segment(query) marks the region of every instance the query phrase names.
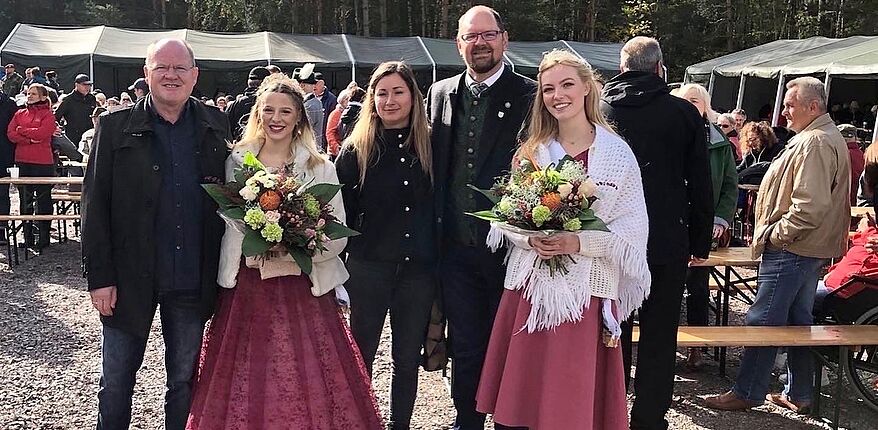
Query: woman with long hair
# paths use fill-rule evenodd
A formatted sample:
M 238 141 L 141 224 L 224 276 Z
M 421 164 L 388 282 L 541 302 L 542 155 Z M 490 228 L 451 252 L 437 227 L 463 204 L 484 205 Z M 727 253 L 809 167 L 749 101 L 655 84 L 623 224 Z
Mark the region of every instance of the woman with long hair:
M 222 288 L 217 311 L 206 334 L 187 429 L 275 428 L 319 429 L 379 429 L 383 428 L 366 372 L 334 293 L 349 277 L 339 255 L 346 245 L 346 239 L 330 240 L 324 252 L 314 255 L 311 274 L 307 276 L 285 252 L 271 258 L 242 257 L 243 233 L 230 223 L 222 240 L 218 283 Z M 282 171 L 314 183 L 338 183 L 334 167 L 318 150 L 304 108 L 304 95 L 295 82 L 278 73 L 266 79 L 259 88 L 242 140 L 234 146 L 226 164 L 227 180 L 233 180 L 235 168 L 240 166 L 246 153 L 253 153 L 270 171 Z M 344 222 L 345 212 L 341 196 L 337 195 L 331 202 L 337 218 Z M 266 272 L 277 276 L 262 279 Z
M 703 86 L 696 84 L 685 84 L 671 94 L 689 101 L 694 105 L 703 118 L 705 136 L 707 143 L 713 193 L 714 214 L 713 241 L 716 246 L 727 246 L 729 237 L 726 233 L 731 225 L 738 198 L 738 181 L 734 157 L 734 147 L 722 130 L 715 124 L 718 114 L 711 108 L 711 96 Z M 709 267 L 689 267 L 686 284 L 688 295 L 686 300 L 687 308 L 687 324 L 693 326 L 707 326 L 709 322 Z M 701 348 L 689 348 L 686 366 L 693 370 L 703 366 L 703 352 Z
M 27 106 L 15 113 L 7 128 L 7 136 L 15 148 L 15 162 L 19 169 L 19 175 L 23 177 L 48 177 L 55 176 L 54 159 L 51 143 L 52 137 L 57 128 L 48 95 L 48 89 L 40 83 L 33 83 L 26 88 Z M 51 195 L 52 185 L 23 185 L 19 187 L 20 211 L 21 215 L 51 215 L 53 211 Z M 50 221 L 37 221 L 38 234 L 36 240 L 31 223 L 26 223 L 23 229 L 25 246 L 41 250 L 50 244 Z
M 775 134 L 772 127 L 766 122 L 754 122 L 745 123 L 740 133 L 740 142 L 742 154 L 742 161 L 737 167 L 737 171 L 740 172 L 761 162 L 770 162 L 781 153 L 784 147 Z
M 390 312 L 393 368 L 390 401 L 390 428 L 408 430 L 417 392 L 420 352 L 435 295 L 438 248 L 434 224 L 432 155 L 423 97 L 417 86 L 412 69 L 405 62 L 383 62 L 372 74 L 359 117 L 336 162 L 337 172 L 343 186 L 342 192 L 351 226 L 362 235 L 350 238 L 346 264 L 351 277 L 346 285 L 351 299 L 351 329 L 371 375 L 386 315 Z
M 601 339 L 602 326 L 611 333 L 619 334 L 618 319 L 627 318 L 642 302 L 648 294 L 651 281 L 646 255 L 648 223 L 640 169 L 631 149 L 613 130 L 599 110 L 599 97 L 591 66 L 571 52 L 555 50 L 545 55 L 539 66 L 538 87 L 530 118 L 529 135 L 516 154 L 513 168 L 522 160 L 528 160 L 540 169 L 569 156 L 584 165 L 596 186 L 594 211 L 608 226 L 609 231 L 585 231 L 530 238 L 504 231 L 509 247 L 505 290 L 495 319 L 477 395 L 477 410 L 493 414 L 495 428 L 565 429 L 574 430 L 596 429 L 613 430 L 628 428 L 626 398 L 621 348 Z M 539 259 L 548 259 L 559 255 L 567 255 L 576 262 L 567 264 L 570 273 L 552 275 L 549 268 L 538 264 Z M 516 275 L 529 270 L 531 274 L 523 281 Z M 534 321 L 550 323 L 531 330 Z

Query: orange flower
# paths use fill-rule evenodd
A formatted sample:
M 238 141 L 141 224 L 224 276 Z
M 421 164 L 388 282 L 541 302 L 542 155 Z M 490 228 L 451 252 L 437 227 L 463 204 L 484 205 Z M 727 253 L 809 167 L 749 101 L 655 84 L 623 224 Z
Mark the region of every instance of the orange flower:
M 259 203 L 262 209 L 266 211 L 275 210 L 280 206 L 281 200 L 281 196 L 276 192 L 272 190 L 267 190 L 261 195 L 259 199 Z
M 544 194 L 541 198 L 541 203 L 548 208 L 553 211 L 557 209 L 561 205 L 562 201 L 560 194 L 556 192 L 553 192 Z

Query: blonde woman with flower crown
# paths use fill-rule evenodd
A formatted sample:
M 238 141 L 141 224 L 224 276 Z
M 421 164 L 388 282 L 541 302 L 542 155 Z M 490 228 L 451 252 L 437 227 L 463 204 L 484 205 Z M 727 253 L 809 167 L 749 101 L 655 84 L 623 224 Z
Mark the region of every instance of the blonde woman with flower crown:
M 505 290 L 494 324 L 477 396 L 479 412 L 492 413 L 496 428 L 584 430 L 588 429 L 619 430 L 628 428 L 622 354 L 615 341 L 620 333 L 618 316 L 631 314 L 649 294 L 650 278 L 646 257 L 648 223 L 639 167 L 629 147 L 613 130 L 598 109 L 599 97 L 592 68 L 586 62 L 568 51 L 555 50 L 545 55 L 539 67 L 538 90 L 532 109 L 528 137 L 517 152 L 515 160 L 529 160 L 542 168 L 569 156 L 587 166 L 589 178 L 596 184 L 594 210 L 611 231 L 585 231 L 530 238 L 503 231 L 509 249 Z M 552 275 L 546 266 L 535 263 L 558 255 L 568 255 L 576 262 L 567 264 L 570 273 Z
M 217 311 L 206 334 L 187 429 L 379 429 L 383 426 L 362 360 L 336 299 L 349 275 L 338 255 L 347 244 L 344 238 L 327 243 L 327 250 L 314 256 L 311 274 L 307 276 L 286 253 L 268 259 L 242 258 L 243 234 L 230 223 L 222 240 L 218 283 L 222 288 Z M 266 79 L 260 87 L 241 141 L 234 146 L 226 164 L 227 180 L 233 180 L 235 168 L 240 167 L 246 153 L 251 152 L 270 170 L 287 172 L 315 183 L 338 183 L 334 166 L 317 149 L 313 132 L 305 114 L 303 93 L 295 82 L 280 73 Z M 340 193 L 330 202 L 338 219 L 345 221 L 344 205 Z

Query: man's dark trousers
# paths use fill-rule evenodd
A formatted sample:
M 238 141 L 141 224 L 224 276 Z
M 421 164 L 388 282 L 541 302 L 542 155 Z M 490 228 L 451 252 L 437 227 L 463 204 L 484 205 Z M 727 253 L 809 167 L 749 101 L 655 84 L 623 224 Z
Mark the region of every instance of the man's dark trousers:
M 192 383 L 201 346 L 204 324 L 199 311 L 199 300 L 176 296 L 159 297 L 158 302 L 165 348 L 165 363 L 167 375 L 167 388 L 165 398 L 165 429 L 170 430 L 185 429 L 191 401 Z M 131 407 L 136 375 L 142 363 L 149 333 L 139 336 L 104 324 L 102 340 L 102 367 L 98 397 L 99 403 L 98 430 L 128 429 L 131 419 Z
M 484 246 L 448 245 L 442 262 L 441 279 L 445 314 L 447 318 L 452 352 L 452 397 L 457 413 L 454 429 L 467 430 L 480 430 L 484 429 L 485 415 L 476 411 L 476 394 L 490 334 L 502 294 L 505 269 L 502 265 L 502 250 L 500 256 L 493 254 Z
M 668 264 L 649 264 L 652 282 L 650 294 L 639 311 L 639 323 L 640 335 L 638 344 L 637 365 L 634 388 L 636 396 L 631 413 L 631 430 L 650 429 L 668 429 L 668 423 L 664 418 L 671 404 L 673 393 L 676 353 L 676 339 L 685 280 L 687 272 L 687 261 Z M 626 387 L 629 383 L 632 360 L 631 325 L 625 322 L 622 337 Z

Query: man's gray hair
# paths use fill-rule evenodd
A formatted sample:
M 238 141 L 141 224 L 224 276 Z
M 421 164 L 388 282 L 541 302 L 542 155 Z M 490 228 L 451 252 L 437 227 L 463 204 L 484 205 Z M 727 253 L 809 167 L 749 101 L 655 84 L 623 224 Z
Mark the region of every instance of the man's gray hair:
M 808 104 L 813 101 L 817 101 L 818 110 L 825 113 L 827 110 L 827 104 L 825 88 L 823 82 L 813 77 L 801 77 L 792 80 L 786 84 L 786 88 L 791 91 L 794 87 L 798 89 L 797 96 L 797 101 Z
M 654 38 L 642 36 L 637 36 L 628 41 L 623 47 L 620 54 L 620 66 L 623 71 L 629 70 L 633 71 L 650 72 L 655 72 L 657 64 L 663 61 L 662 52 L 658 41 Z
M 167 42 L 176 42 L 182 44 L 187 50 L 189 54 L 191 61 L 190 65 L 195 66 L 194 50 L 190 44 L 186 41 L 182 39 L 176 38 L 166 38 L 155 41 L 148 46 L 145 60 L 145 64 L 149 65 L 154 56 L 156 51 L 159 44 Z

